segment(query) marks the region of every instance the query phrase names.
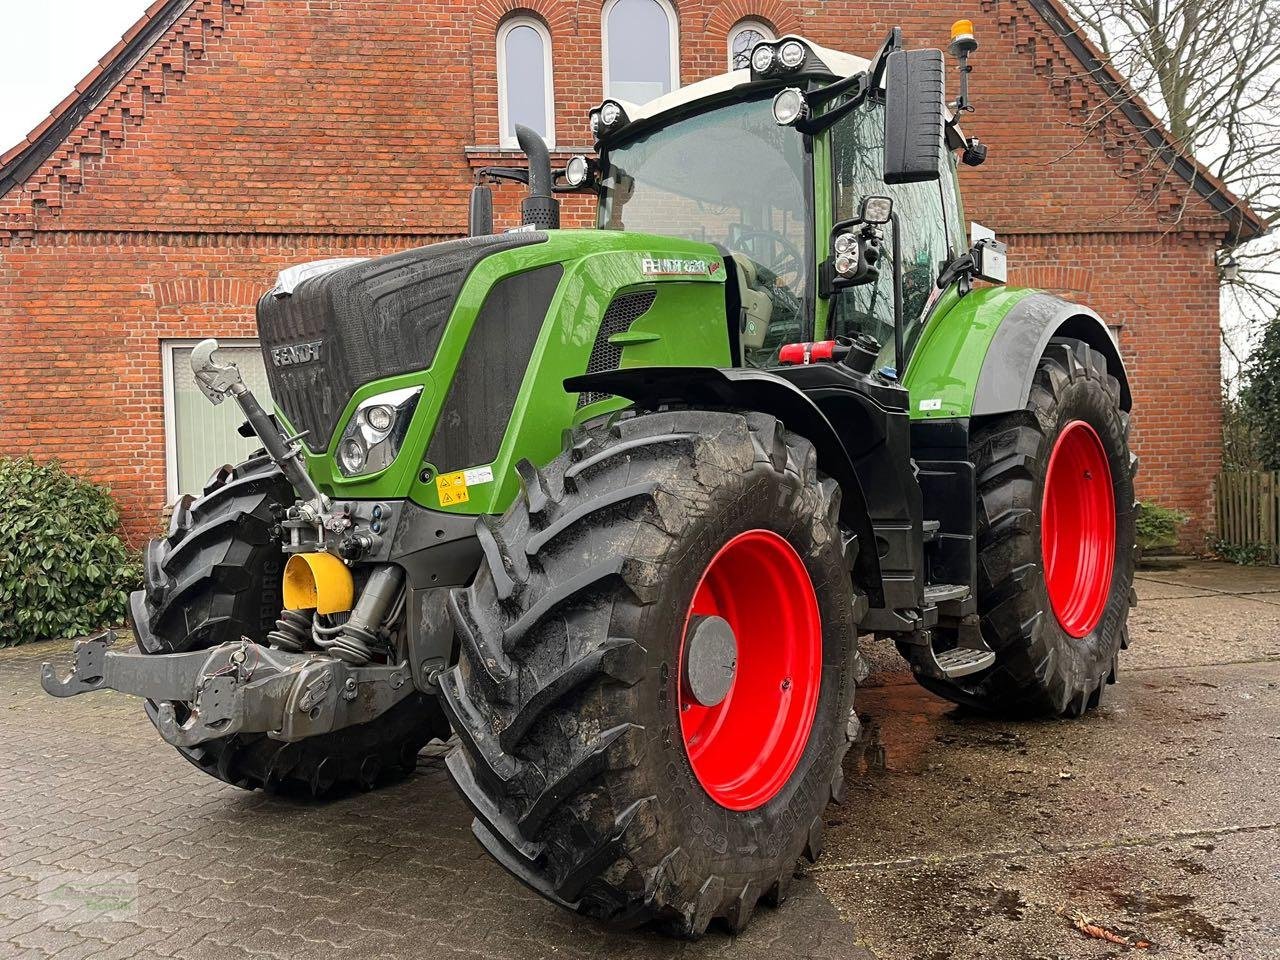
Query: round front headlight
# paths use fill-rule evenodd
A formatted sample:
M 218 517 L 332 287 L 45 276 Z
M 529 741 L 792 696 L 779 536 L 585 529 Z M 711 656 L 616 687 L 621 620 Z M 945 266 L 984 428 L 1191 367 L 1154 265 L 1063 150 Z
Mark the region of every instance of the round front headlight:
M 761 44 L 754 49 L 751 56 L 751 65 L 753 70 L 758 73 L 766 73 L 773 65 L 775 56 L 775 52 L 772 46 L 765 44 Z
M 606 126 L 610 126 L 616 123 L 619 119 L 621 115 L 621 107 L 615 102 L 610 101 L 603 104 L 601 108 L 600 115 L 601 122 Z
M 590 129 L 592 136 L 598 139 L 600 127 L 600 116 L 599 112 L 592 112 L 590 115 Z
M 778 93 L 775 97 L 772 108 L 775 121 L 779 126 L 789 126 L 808 116 L 809 110 L 802 91 L 793 87 L 788 87 Z
M 835 271 L 842 275 L 847 275 L 852 273 L 857 267 L 857 260 L 856 256 L 846 253 L 837 257 L 834 264 Z
M 395 411 L 390 405 L 381 404 L 369 408 L 365 413 L 365 418 L 368 425 L 373 430 L 381 433 L 390 430 L 395 420 Z
M 357 437 L 348 437 L 342 441 L 338 452 L 341 465 L 348 474 L 358 474 L 363 468 L 367 458 L 367 452 L 363 443 Z
M 834 245 L 834 249 L 837 254 L 843 254 L 849 251 L 854 245 L 854 238 L 853 234 L 847 233 L 842 233 L 835 238 Z
M 579 155 L 569 158 L 565 168 L 565 180 L 570 186 L 577 187 L 586 182 L 588 175 L 588 165 L 587 160 L 584 156 Z
M 805 58 L 805 50 L 802 44 L 794 40 L 784 42 L 779 51 L 779 59 L 783 66 L 789 69 L 794 69 L 800 66 Z

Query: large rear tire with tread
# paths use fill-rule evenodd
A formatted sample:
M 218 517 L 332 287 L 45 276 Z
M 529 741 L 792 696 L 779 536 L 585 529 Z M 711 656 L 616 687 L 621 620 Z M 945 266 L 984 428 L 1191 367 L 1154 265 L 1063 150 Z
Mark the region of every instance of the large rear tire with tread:
M 761 899 L 774 904 L 784 899 L 799 856 L 818 857 L 824 807 L 843 790 L 842 760 L 858 727 L 851 706 L 860 663 L 854 630 L 865 604 L 850 586 L 853 551 L 839 533 L 839 486 L 818 474 L 813 446 L 765 414 L 672 409 L 591 424 L 574 432 L 568 451 L 541 471 L 522 463 L 523 492 L 502 519 L 484 518 L 477 526 L 486 559 L 472 586 L 454 591 L 450 605 L 463 654 L 442 683 L 443 701 L 460 741 L 447 765 L 476 817 L 472 829 L 485 848 L 516 877 L 554 903 L 619 926 L 652 922 L 679 936 L 699 936 L 713 920 L 740 931 Z M 777 785 L 747 798 L 711 784 L 711 773 L 692 764 L 682 664 L 702 585 L 726 549 L 754 538 L 797 560 L 796 591 L 814 597 L 812 690 L 816 707 L 805 721 L 792 766 L 773 768 L 768 738 L 743 737 L 735 744 L 753 770 L 774 770 Z M 745 693 L 753 661 L 745 627 L 739 621 L 737 672 L 723 704 L 750 703 L 757 717 L 775 710 L 777 683 Z M 789 599 L 758 588 L 747 567 L 738 593 L 724 588 L 725 617 L 736 602 L 749 603 L 766 636 L 779 636 L 787 627 L 773 621 L 773 598 L 785 609 Z
M 979 423 L 971 436 L 970 454 L 976 468 L 978 496 L 978 602 L 982 633 L 998 659 L 987 671 L 954 681 L 920 676 L 920 683 L 948 699 L 988 712 L 1014 716 L 1078 716 L 1097 705 L 1104 685 L 1115 682 L 1119 652 L 1127 645 L 1127 618 L 1131 604 L 1135 554 L 1133 478 L 1137 464 L 1128 447 L 1130 416 L 1121 408 L 1119 383 L 1107 368 L 1105 357 L 1077 339 L 1054 339 L 1040 362 L 1025 410 Z
M 145 553 L 144 586 L 133 607 L 144 611 L 147 629 L 137 631 L 140 641 L 151 640 L 143 652 L 157 654 L 203 649 L 245 638 L 264 644 L 280 612 L 283 557 L 276 511 L 295 500 L 295 494 L 277 466 L 264 454 L 214 473 L 200 498 L 185 497 L 175 507 L 168 535 L 149 543 Z M 178 750 L 183 757 L 209 775 L 242 788 L 319 796 L 349 786 L 369 788 L 412 771 L 419 751 L 430 739 L 448 737 L 448 727 L 435 698 L 416 692 L 373 721 L 290 744 L 256 733 L 238 734 Z M 146 703 L 147 716 L 156 722 L 156 706 Z

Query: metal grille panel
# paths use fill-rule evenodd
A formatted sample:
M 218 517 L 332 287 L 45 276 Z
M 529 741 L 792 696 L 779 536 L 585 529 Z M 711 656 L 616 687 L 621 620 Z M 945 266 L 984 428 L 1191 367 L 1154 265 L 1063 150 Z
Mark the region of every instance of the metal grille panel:
M 610 338 L 630 329 L 631 325 L 649 311 L 656 299 L 656 290 L 644 290 L 621 294 L 615 297 L 606 310 L 601 322 L 587 365 L 586 374 L 600 373 L 617 369 L 621 361 L 623 345 L 610 343 Z M 594 392 L 585 392 L 580 395 L 577 406 L 581 407 L 606 398 L 609 394 Z

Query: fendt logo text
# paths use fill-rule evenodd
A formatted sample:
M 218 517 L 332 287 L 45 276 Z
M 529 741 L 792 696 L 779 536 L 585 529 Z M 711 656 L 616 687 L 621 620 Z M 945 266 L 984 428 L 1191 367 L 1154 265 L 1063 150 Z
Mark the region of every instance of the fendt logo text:
M 641 261 L 641 269 L 644 274 L 650 276 L 692 275 L 707 276 L 712 274 L 720 267 L 719 263 L 710 264 L 707 260 L 693 259 L 643 257 Z
M 323 341 L 318 340 L 271 348 L 270 354 L 274 365 L 280 367 L 296 365 L 319 360 Z

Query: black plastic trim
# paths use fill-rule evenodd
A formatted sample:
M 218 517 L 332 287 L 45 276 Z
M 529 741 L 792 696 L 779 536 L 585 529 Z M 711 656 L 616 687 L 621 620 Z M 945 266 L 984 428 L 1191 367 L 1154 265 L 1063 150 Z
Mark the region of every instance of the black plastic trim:
M 1106 357 L 1109 370 L 1120 381 L 1122 410 L 1132 410 L 1132 399 L 1127 374 L 1118 349 L 1104 321 L 1092 310 L 1046 293 L 1033 293 L 1018 302 L 1006 316 L 994 336 L 986 353 L 975 390 L 972 415 L 977 416 L 1005 413 L 1025 409 L 1038 364 L 1052 338 L 1065 336 L 1082 340 Z
M 624 397 L 648 409 L 671 404 L 754 410 L 777 416 L 787 428 L 809 439 L 816 448 L 819 467 L 842 486 L 841 522 L 858 535 L 859 549 L 854 567 L 855 579 L 868 593 L 873 606 L 881 602 L 883 594 L 879 560 L 875 547 L 876 540 L 862 484 L 837 430 L 818 406 L 802 390 L 774 373 L 751 368 L 669 367 L 640 367 L 568 378 L 563 385 L 568 392 L 592 391 Z

